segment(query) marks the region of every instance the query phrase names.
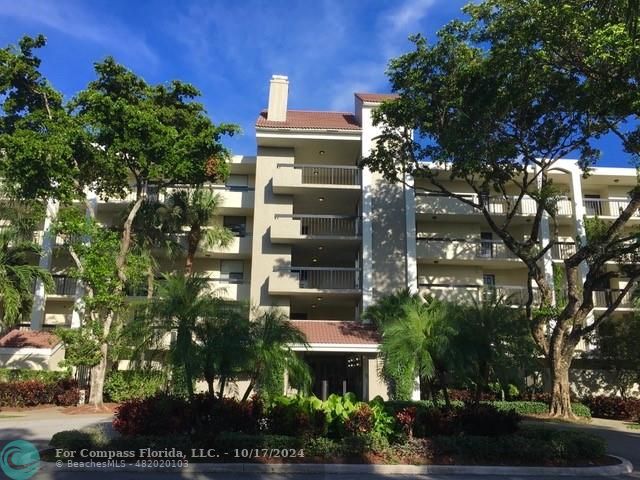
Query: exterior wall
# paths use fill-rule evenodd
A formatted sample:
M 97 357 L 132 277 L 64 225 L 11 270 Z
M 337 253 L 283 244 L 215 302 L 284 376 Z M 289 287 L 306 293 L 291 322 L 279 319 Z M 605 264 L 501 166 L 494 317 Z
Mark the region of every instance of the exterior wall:
M 259 212 L 259 215 L 254 215 L 252 256 L 253 260 L 250 293 L 251 302 L 262 309 L 271 306 L 277 306 L 289 313 L 289 302 L 287 298 L 274 297 L 269 294 L 269 279 L 274 273 L 274 268 L 287 266 L 291 266 L 291 246 L 287 245 L 272 244 L 270 238 L 270 228 L 276 214 L 293 214 L 293 201 L 291 197 L 286 195 L 277 195 L 273 193 L 273 176 L 279 163 L 294 163 L 294 149 L 258 147 L 255 181 L 255 197 L 254 212 Z
M 401 186 L 390 184 L 378 173 L 372 175 L 372 210 L 371 214 L 372 234 L 372 254 L 373 297 L 374 303 L 379 297 L 390 294 L 407 287 L 407 265 L 405 211 L 403 190 Z
M 371 400 L 377 396 L 379 396 L 386 400 L 388 399 L 388 391 L 387 386 L 382 377 L 382 369 L 383 363 L 381 358 L 377 356 L 367 358 L 368 388 L 368 400 Z
M 10 348 L 0 348 L 0 365 L 4 368 L 20 369 L 43 370 L 62 370 L 59 364 L 64 358 L 65 349 L 61 346 L 57 346 L 52 349 L 30 348 L 22 348 L 18 349 Z

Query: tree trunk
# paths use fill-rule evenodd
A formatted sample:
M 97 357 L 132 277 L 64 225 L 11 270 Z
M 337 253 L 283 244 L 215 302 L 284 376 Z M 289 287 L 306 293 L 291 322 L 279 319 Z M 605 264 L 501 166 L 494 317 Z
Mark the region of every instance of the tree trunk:
M 212 377 L 207 376 L 206 380 L 208 387 L 208 392 L 209 394 L 214 395 L 215 391 L 214 390 L 214 378 Z
M 243 402 L 248 400 L 250 394 L 254 387 L 254 380 L 252 379 L 249 384 L 242 398 L 242 400 Z
M 222 375 L 220 379 L 219 392 L 219 398 L 223 398 L 224 394 L 224 390 L 226 385 L 227 377 L 224 375 Z
M 563 354 L 551 355 L 549 360 L 552 383 L 552 395 L 550 407 L 550 416 L 571 419 L 575 419 L 576 417 L 571 408 L 569 370 L 572 358 L 572 352 L 569 354 Z
M 191 275 L 193 270 L 193 266 L 195 255 L 197 251 L 198 246 L 201 240 L 202 235 L 200 226 L 196 225 L 192 225 L 190 230 L 187 236 L 187 251 L 185 267 L 185 275 Z
M 106 373 L 107 369 L 108 347 L 107 337 L 108 337 L 113 319 L 113 314 L 111 311 L 107 316 L 103 325 L 103 340 L 100 346 L 100 362 L 92 368 L 91 375 L 90 396 L 89 403 L 93 405 L 96 410 L 102 409 L 104 405 L 103 392 Z

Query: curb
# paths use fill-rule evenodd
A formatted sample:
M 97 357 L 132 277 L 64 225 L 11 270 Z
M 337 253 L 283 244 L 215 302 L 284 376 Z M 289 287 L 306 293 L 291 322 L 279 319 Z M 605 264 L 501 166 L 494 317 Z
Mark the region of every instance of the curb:
M 421 475 L 436 474 L 440 475 L 513 476 L 563 477 L 612 476 L 632 473 L 633 465 L 627 460 L 621 457 L 609 455 L 622 463 L 614 465 L 591 467 L 533 467 L 499 466 L 441 465 L 388 465 L 358 464 L 267 464 L 245 463 L 219 464 L 211 463 L 191 464 L 187 467 L 181 468 L 172 467 L 168 468 L 139 468 L 132 465 L 127 465 L 119 468 L 115 467 L 100 468 L 99 471 L 115 472 L 196 473 L 248 473 L 305 474 L 330 474 L 334 475 L 353 474 L 408 475 Z M 81 472 L 98 471 L 94 468 L 70 468 L 65 466 L 59 467 L 51 463 L 41 464 L 41 468 L 50 472 Z

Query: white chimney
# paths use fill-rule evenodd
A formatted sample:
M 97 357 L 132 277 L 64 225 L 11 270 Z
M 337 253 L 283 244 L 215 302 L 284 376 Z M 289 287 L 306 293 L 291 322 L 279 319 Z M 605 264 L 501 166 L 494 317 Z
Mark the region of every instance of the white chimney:
M 289 84 L 288 77 L 283 75 L 272 75 L 270 82 L 269 99 L 268 103 L 267 120 L 274 121 L 286 121 L 286 116 L 288 100 L 288 86 Z

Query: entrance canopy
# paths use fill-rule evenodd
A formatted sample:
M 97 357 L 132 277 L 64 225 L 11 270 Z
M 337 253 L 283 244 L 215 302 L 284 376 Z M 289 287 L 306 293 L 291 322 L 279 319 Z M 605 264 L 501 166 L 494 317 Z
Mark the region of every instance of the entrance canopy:
M 327 352 L 345 352 L 374 353 L 379 351 L 380 336 L 374 326 L 353 321 L 295 320 L 290 322 L 305 334 L 309 346 L 295 345 L 291 349 L 298 351 Z

